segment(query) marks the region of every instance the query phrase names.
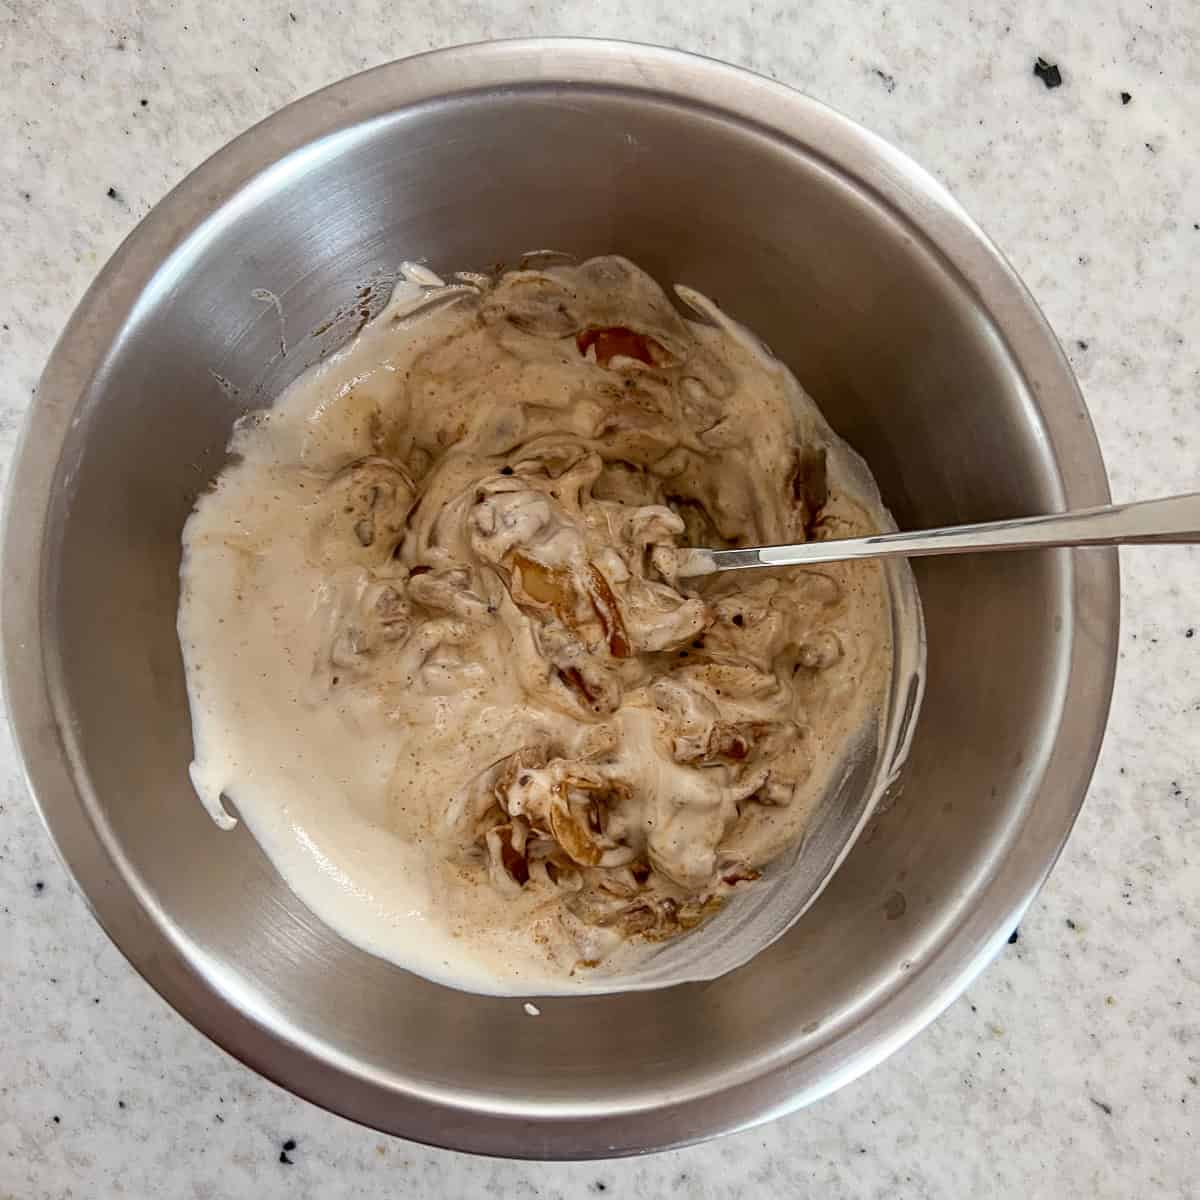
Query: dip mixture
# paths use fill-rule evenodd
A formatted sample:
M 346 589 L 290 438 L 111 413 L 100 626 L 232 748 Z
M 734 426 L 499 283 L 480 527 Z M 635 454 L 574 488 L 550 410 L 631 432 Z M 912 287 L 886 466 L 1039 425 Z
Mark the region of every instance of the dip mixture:
M 229 446 L 234 458 L 186 523 L 179 622 L 194 728 L 193 785 L 219 825 L 232 827 L 234 805 L 292 889 L 347 939 L 424 976 L 490 993 L 571 990 L 598 972 L 631 970 L 663 940 L 684 935 L 757 880 L 766 863 L 801 838 L 813 808 L 855 741 L 877 719 L 891 668 L 890 618 L 883 574 L 873 562 L 679 579 L 676 549 L 788 542 L 875 533 L 885 521 L 877 500 L 854 491 L 852 459 L 787 370 L 700 295 L 677 289 L 698 319 L 686 320 L 650 278 L 624 259 L 609 257 L 448 284 L 412 267 L 387 308 L 346 350 L 300 377 L 271 409 L 242 419 Z

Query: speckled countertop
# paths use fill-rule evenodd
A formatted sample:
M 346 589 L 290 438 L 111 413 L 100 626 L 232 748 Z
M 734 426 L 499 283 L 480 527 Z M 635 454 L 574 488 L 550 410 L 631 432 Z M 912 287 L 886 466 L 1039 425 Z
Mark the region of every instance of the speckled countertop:
M 28 799 L 6 736 L 0 757 L 0 1197 L 451 1197 L 917 1197 L 1187 1197 L 1200 1187 L 1200 639 L 1200 550 L 1126 553 L 1120 667 L 1109 734 L 1084 813 L 1053 877 L 1001 959 L 935 1025 L 878 1069 L 815 1107 L 755 1131 L 643 1160 L 581 1165 L 524 1165 L 466 1157 L 383 1138 L 296 1100 L 228 1058 L 160 1002 L 101 934 L 55 856 Z M 693 5 L 443 0 L 422 4 L 269 2 L 216 9 L 176 0 L 4 0 L 0 15 L 0 467 L 6 470 L 21 419 L 53 340 L 101 262 L 168 187 L 237 132 L 295 97 L 356 70 L 435 45 L 502 36 L 574 32 L 664 42 L 740 63 L 812 93 L 890 139 L 943 179 L 1012 259 L 1062 339 L 1092 407 L 1117 498 L 1139 498 L 1200 485 L 1200 9 L 1181 1 L 977 5 L 697 0 Z M 1063 85 L 1049 90 L 1032 72 L 1038 54 L 1059 65 Z

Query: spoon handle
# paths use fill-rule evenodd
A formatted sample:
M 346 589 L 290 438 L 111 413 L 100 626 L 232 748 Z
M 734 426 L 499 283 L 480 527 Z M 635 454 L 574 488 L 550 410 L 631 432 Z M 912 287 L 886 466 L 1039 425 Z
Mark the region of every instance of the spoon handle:
M 922 531 L 891 533 L 858 538 L 729 550 L 692 550 L 681 574 L 694 575 L 741 568 L 801 565 L 866 558 L 986 552 L 1051 547 L 1200 542 L 1200 492 L 1148 501 Z

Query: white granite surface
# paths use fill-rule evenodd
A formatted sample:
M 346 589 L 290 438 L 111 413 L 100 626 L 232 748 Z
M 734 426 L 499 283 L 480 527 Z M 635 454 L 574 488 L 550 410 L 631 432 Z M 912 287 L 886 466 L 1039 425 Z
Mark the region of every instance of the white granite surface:
M 136 976 L 96 927 L 40 828 L 5 737 L 0 782 L 0 1197 L 391 1197 L 395 1196 L 638 1197 L 1180 1197 L 1200 1195 L 1200 634 L 1200 550 L 1128 551 L 1120 671 L 1108 740 L 1085 811 L 1063 859 L 1013 945 L 939 1022 L 880 1068 L 817 1106 L 766 1127 L 678 1153 L 591 1165 L 525 1165 L 465 1157 L 384 1138 L 297 1101 L 234 1062 L 186 1025 Z M 961 4 L 767 0 L 697 0 L 692 4 L 523 0 L 202 5 L 176 0 L 0 0 L 0 461 L 6 468 L 21 417 L 53 340 L 82 290 L 119 241 L 172 183 L 237 132 L 295 97 L 356 70 L 430 46 L 500 36 L 575 32 L 665 42 L 744 64 L 822 98 L 893 141 L 944 180 L 1016 263 L 1062 338 L 1091 404 L 1118 498 L 1197 488 L 1200 474 L 1200 9 L 1186 0 Z M 1039 53 L 1060 64 L 1065 85 L 1049 91 L 1030 72 Z

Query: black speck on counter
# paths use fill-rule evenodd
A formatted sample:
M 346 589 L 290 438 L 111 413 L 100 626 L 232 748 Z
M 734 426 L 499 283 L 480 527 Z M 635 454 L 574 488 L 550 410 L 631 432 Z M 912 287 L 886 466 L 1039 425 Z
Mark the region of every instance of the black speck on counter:
M 116 201 L 120 199 L 120 196 L 115 187 L 110 186 L 107 190 L 106 194 L 109 199 Z
M 892 95 L 896 88 L 896 79 L 890 74 L 878 68 L 874 68 L 874 73 L 880 80 L 883 84 L 887 93 Z
M 1193 638 L 1195 635 L 1195 628 L 1189 627 L 1185 632 L 1185 638 Z
M 149 106 L 149 100 L 146 98 L 142 98 L 139 102 L 141 107 L 145 108 Z
M 1147 151 L 1151 153 L 1156 153 L 1156 149 L 1154 145 L 1149 142 L 1145 142 L 1144 144 Z
M 1061 86 L 1063 82 L 1061 72 L 1058 66 L 1040 56 L 1036 59 L 1033 69 L 1033 74 L 1042 80 L 1047 89 L 1052 89 Z
M 1077 345 L 1080 351 L 1087 351 L 1089 348 L 1089 343 L 1085 340 L 1079 339 L 1081 340 L 1077 340 Z
M 1132 94 L 1126 91 L 1121 91 L 1120 94 L 1122 105 L 1128 105 L 1132 99 Z
M 1019 928 L 1013 930 L 1008 939 L 1008 945 L 1016 944 L 1019 940 Z
M 279 1155 L 279 1163 L 287 1165 L 293 1165 L 293 1161 L 286 1152 L 281 1151 Z
M 287 1165 L 293 1165 L 293 1161 L 288 1154 L 296 1149 L 297 1143 L 294 1138 L 290 1138 L 283 1142 L 281 1151 L 279 1157 L 279 1163 Z
M 34 887 L 36 893 L 41 894 L 45 888 L 45 884 L 43 880 L 39 880 L 35 882 Z
M 1066 918 L 1066 926 L 1072 930 L 1076 930 L 1078 928 L 1077 923 L 1070 917 Z
M 286 1152 L 290 1152 L 296 1149 L 297 1143 L 295 1139 L 289 1138 L 283 1144 L 282 1149 Z
M 57 1124 L 61 1124 L 61 1117 L 55 1114 L 52 1118 L 53 1123 Z
M 124 1101 L 119 1099 L 117 1103 L 118 1103 L 118 1107 L 123 1110 L 127 1107 Z
M 599 1192 L 605 1192 L 607 1189 L 607 1185 L 604 1181 L 596 1180 L 592 1186 L 592 1190 Z
M 1112 1117 L 1113 1109 L 1111 1105 L 1093 1097 L 1089 1097 L 1091 1103 L 1107 1115 Z
M 297 18 L 295 12 L 288 12 L 289 19 L 293 22 L 297 22 Z

